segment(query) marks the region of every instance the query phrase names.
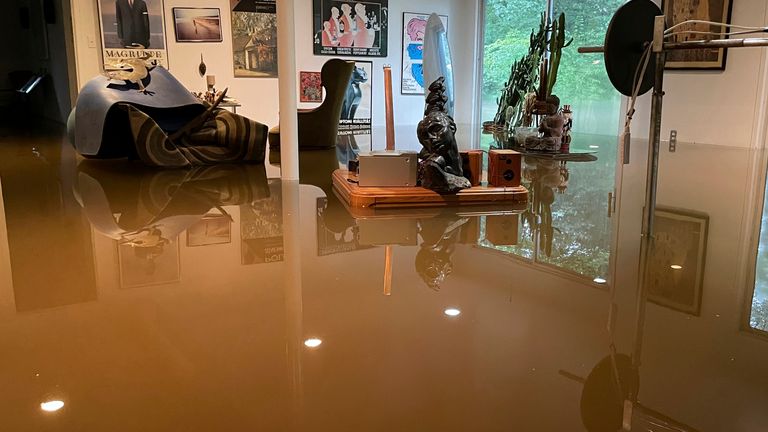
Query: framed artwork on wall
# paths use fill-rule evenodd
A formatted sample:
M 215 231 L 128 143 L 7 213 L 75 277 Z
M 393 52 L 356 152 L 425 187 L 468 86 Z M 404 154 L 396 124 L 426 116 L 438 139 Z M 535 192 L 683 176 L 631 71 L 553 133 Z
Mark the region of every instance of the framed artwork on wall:
M 125 59 L 144 58 L 149 62 L 154 62 L 168 69 L 167 49 L 166 45 L 163 0 L 98 0 L 99 18 L 101 30 L 103 61 L 107 64 L 116 64 Z
M 275 1 L 241 0 L 231 0 L 232 8 L 231 16 L 232 20 L 232 37 L 234 68 L 234 77 L 251 77 L 276 78 L 278 74 L 277 47 L 277 33 L 276 8 Z
M 689 20 L 699 20 L 725 23 L 730 24 L 731 18 L 732 0 L 663 0 L 662 8 L 667 20 L 667 25 L 671 26 Z M 666 70 L 724 70 L 726 65 L 727 49 L 705 49 L 672 51 L 667 53 Z M 680 42 L 711 39 L 717 36 L 690 32 L 706 32 L 721 33 L 728 29 L 724 26 L 696 23 L 675 29 L 674 32 L 689 32 L 677 34 L 667 41 Z
M 654 229 L 655 240 L 651 258 L 648 264 L 648 299 L 657 304 L 681 312 L 696 316 L 700 316 L 709 219 L 708 215 L 699 212 L 658 206 L 655 211 L 656 221 Z
M 176 39 L 177 42 L 220 42 L 223 40 L 222 35 L 221 24 L 220 9 L 216 8 L 197 8 L 175 7 L 172 10 L 173 14 Z
M 386 57 L 388 50 L 388 0 L 371 0 L 355 2 L 332 0 L 313 0 L 313 51 L 315 55 L 379 57 Z
M 425 91 L 424 87 L 423 60 L 423 56 L 422 52 L 426 27 L 430 14 L 426 14 L 407 12 L 403 12 L 403 19 L 402 57 L 401 78 L 401 94 L 406 95 L 423 95 Z M 448 16 L 444 15 L 439 15 L 447 32 L 448 26 Z
M 356 61 L 354 70 L 347 91 L 346 91 L 341 113 L 339 130 L 351 130 L 371 127 L 372 113 L 372 90 L 373 86 L 372 82 L 373 64 L 371 61 Z
M 299 80 L 300 86 L 300 102 L 314 103 L 318 103 L 322 102 L 322 93 L 321 72 L 313 72 L 301 71 Z

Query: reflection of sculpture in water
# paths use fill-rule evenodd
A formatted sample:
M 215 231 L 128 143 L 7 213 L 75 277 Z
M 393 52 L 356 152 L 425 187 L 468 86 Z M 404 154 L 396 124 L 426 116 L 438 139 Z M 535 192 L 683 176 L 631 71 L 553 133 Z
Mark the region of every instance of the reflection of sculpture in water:
M 416 257 L 415 264 L 417 272 L 429 288 L 437 291 L 445 279 L 452 271 L 453 267 L 451 257 L 461 236 L 462 226 L 468 222 L 470 218 L 455 216 L 447 216 L 431 219 L 421 220 L 419 224 L 422 243 Z
M 447 113 L 445 106 L 448 100 L 445 94 L 444 78 L 440 78 L 431 84 L 429 88 L 429 94 L 426 99 L 425 117 L 419 122 L 417 129 L 418 138 L 423 147 L 419 154 L 420 163 L 419 168 L 419 177 L 422 186 L 440 193 L 456 193 L 471 186 L 470 181 L 463 176 L 462 163 L 455 137 L 456 125 L 453 120 Z

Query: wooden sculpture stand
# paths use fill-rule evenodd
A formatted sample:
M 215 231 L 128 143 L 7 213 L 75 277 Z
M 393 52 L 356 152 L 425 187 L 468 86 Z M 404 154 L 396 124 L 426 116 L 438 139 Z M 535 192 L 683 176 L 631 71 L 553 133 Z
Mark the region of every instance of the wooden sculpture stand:
M 335 170 L 332 176 L 334 189 L 339 197 L 350 209 L 355 208 L 381 209 L 458 206 L 477 206 L 526 204 L 528 199 L 528 191 L 524 186 L 512 187 L 489 187 L 477 186 L 466 189 L 454 195 L 443 195 L 422 187 L 360 187 L 357 183 L 356 175 L 346 170 Z

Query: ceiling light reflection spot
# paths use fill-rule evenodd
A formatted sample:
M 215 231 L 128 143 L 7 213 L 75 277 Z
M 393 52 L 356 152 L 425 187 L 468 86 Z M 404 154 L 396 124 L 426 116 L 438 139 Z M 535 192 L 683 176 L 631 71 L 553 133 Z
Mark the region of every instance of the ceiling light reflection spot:
M 52 401 L 47 401 L 40 404 L 40 406 L 43 411 L 50 412 L 54 412 L 59 410 L 65 406 L 64 402 L 60 400 L 50 400 Z
M 309 348 L 316 348 L 320 346 L 322 344 L 322 340 L 317 338 L 311 338 L 304 341 L 304 345 Z
M 460 315 L 461 313 L 461 311 L 459 309 L 455 308 L 448 308 L 444 310 L 444 314 L 447 316 L 452 317 L 456 317 Z
M 679 265 L 671 265 L 670 268 L 674 270 L 681 270 L 683 267 Z
M 593 282 L 599 284 L 603 284 L 607 283 L 606 279 L 599 277 L 597 277 L 593 279 Z
M 599 146 L 597 145 L 589 145 L 589 148 L 592 149 L 599 149 Z

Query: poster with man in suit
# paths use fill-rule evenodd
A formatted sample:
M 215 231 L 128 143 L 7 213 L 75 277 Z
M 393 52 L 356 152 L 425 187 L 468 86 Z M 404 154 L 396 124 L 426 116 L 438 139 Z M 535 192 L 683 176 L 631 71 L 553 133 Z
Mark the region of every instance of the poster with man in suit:
M 102 44 L 104 63 L 113 65 L 120 63 L 121 59 L 132 58 L 144 58 L 147 62 L 168 67 L 165 34 L 163 7 L 162 0 L 98 0 L 102 39 Z

